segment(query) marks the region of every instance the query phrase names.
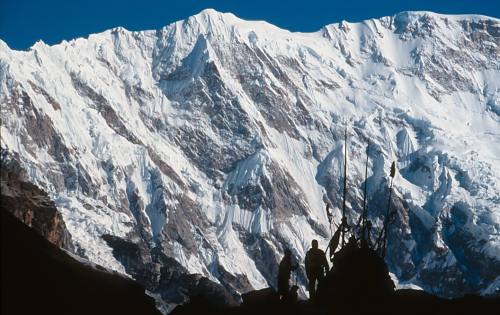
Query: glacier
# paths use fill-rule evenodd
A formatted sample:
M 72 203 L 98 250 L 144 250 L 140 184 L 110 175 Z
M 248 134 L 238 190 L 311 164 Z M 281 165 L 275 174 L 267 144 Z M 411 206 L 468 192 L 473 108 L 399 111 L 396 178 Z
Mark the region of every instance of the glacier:
M 129 263 L 115 256 L 104 235 L 111 235 L 142 246 L 145 254 L 139 258 L 155 263 L 152 254 L 158 251 L 180 263 L 188 272 L 202 275 L 238 293 L 274 285 L 278 263 L 285 248 L 291 248 L 296 259 L 302 260 L 313 238 L 324 248 L 331 236 L 324 204 L 331 203 L 336 225 L 340 222 L 343 172 L 344 128 L 348 133 L 348 220 L 355 225 L 362 209 L 366 146 L 370 145 L 367 183 L 369 216 L 374 224 L 373 242 L 382 225 L 388 200 L 388 173 L 392 160 L 398 164 L 391 207 L 398 213 L 389 233 L 386 262 L 401 287 L 417 287 L 448 298 L 469 293 L 499 294 L 500 277 L 500 20 L 480 15 L 443 15 L 430 12 L 403 12 L 396 15 L 352 23 L 343 20 L 311 33 L 290 32 L 263 21 L 246 21 L 230 14 L 208 9 L 158 30 L 129 31 L 121 27 L 50 46 L 40 41 L 26 51 L 14 51 L 0 40 L 1 149 L 6 157 L 19 161 L 31 181 L 49 194 L 62 214 L 79 255 L 105 267 L 137 278 Z M 305 275 L 302 270 L 296 277 L 304 290 Z M 154 278 L 148 288 L 153 291 L 158 280 Z

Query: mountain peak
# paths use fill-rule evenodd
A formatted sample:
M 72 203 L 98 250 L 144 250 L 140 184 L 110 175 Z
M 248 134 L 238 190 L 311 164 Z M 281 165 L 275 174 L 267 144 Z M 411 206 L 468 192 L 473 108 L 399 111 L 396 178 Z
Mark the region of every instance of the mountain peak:
M 214 18 L 215 17 L 219 17 L 225 15 L 233 15 L 230 13 L 226 13 L 218 11 L 212 8 L 207 8 L 197 13 L 199 14 L 195 14 L 195 16 L 205 16 Z
M 226 13 L 220 12 L 210 8 L 207 8 L 194 15 L 193 15 L 186 19 L 188 21 L 195 20 L 199 23 L 206 25 L 212 24 L 227 24 L 238 20 L 242 21 L 231 13 Z
M 344 133 L 341 121 L 349 121 L 349 221 L 358 220 L 363 193 L 366 141 L 370 140 L 367 200 L 377 235 L 385 216 L 374 210 L 387 208 L 387 169 L 394 159 L 398 166 L 391 209 L 398 213 L 388 238 L 389 266 L 401 282 L 415 284 L 449 296 L 491 288 L 500 264 L 498 218 L 491 215 L 497 207 L 500 183 L 498 161 L 500 85 L 498 29 L 496 20 L 466 23 L 476 16 L 450 16 L 424 12 L 409 12 L 359 23 L 344 22 L 325 28 L 324 33 L 291 33 L 264 22 L 242 20 L 231 14 L 208 9 L 156 31 L 126 32 L 119 28 L 62 45 L 40 47 L 31 53 L 0 53 L 0 92 L 2 96 L 2 148 L 18 157 L 33 182 L 47 188 L 61 212 L 73 240 L 90 260 L 116 270 L 135 273 L 136 268 L 115 254 L 101 235 L 106 234 L 126 239 L 141 238 L 145 253 L 159 251 L 178 260 L 191 273 L 201 274 L 243 292 L 249 287 L 260 288 L 275 280 L 271 266 L 276 266 L 284 248 L 294 246 L 294 252 L 302 259 L 313 237 L 323 246 L 328 245 L 330 228 L 323 201 L 330 200 L 336 222 L 341 222 L 338 196 L 342 194 Z

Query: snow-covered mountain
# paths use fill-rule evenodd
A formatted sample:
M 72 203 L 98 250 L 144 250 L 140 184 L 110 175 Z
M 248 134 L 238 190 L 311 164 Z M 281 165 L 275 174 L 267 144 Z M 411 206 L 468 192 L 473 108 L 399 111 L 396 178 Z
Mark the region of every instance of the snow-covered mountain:
M 393 160 L 398 162 L 392 204 L 398 215 L 389 232 L 387 263 L 401 285 L 416 285 L 443 296 L 457 296 L 466 292 L 499 293 L 500 281 L 500 20 L 476 15 L 451 16 L 425 12 L 404 12 L 393 16 L 356 23 L 341 22 L 329 25 L 314 33 L 293 33 L 261 21 L 244 21 L 231 14 L 206 10 L 158 30 L 133 32 L 118 28 L 52 46 L 38 42 L 27 51 L 13 51 L 0 40 L 1 143 L 4 159 L 18 159 L 31 181 L 48 192 L 61 212 L 78 253 L 96 263 L 139 278 L 149 269 L 148 286 L 153 292 L 163 276 L 156 255 L 173 258 L 191 273 L 199 273 L 237 292 L 273 285 L 283 250 L 288 247 L 302 260 L 314 237 L 325 247 L 330 237 L 324 202 L 331 202 L 337 225 L 340 220 L 343 166 L 343 131 L 347 125 L 349 162 L 347 203 L 350 223 L 357 223 L 362 204 L 366 145 L 370 143 L 368 185 L 370 217 L 378 234 L 387 208 L 389 166 Z M 109 238 L 140 245 L 134 263 L 118 254 Z M 303 270 L 298 282 L 305 283 Z

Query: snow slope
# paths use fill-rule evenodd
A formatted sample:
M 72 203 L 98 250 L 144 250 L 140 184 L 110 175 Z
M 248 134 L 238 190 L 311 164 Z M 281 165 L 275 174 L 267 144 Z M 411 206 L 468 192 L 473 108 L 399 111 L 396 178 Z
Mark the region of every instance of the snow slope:
M 231 14 L 207 10 L 158 30 L 133 32 L 118 28 L 51 46 L 38 42 L 27 51 L 14 51 L 0 40 L 1 149 L 22 164 L 32 181 L 47 191 L 61 212 L 80 255 L 114 270 L 128 272 L 101 236 L 107 234 L 146 244 L 149 250 L 157 249 L 178 261 L 192 273 L 199 273 L 241 292 L 274 284 L 277 266 L 283 250 L 289 246 L 300 260 L 315 237 L 324 248 L 331 234 L 324 208 L 326 200 L 332 204 L 337 225 L 340 220 L 343 165 L 343 133 L 346 125 L 349 134 L 348 201 L 350 223 L 357 222 L 362 201 L 366 145 L 370 143 L 368 184 L 370 217 L 379 231 L 387 205 L 387 180 L 390 163 L 396 160 L 398 168 L 391 206 L 399 213 L 390 231 L 387 262 L 401 284 L 416 285 L 443 296 L 456 296 L 468 292 L 498 293 L 500 265 L 500 20 L 476 15 L 451 16 L 425 12 L 404 12 L 397 15 L 355 23 L 344 22 L 328 25 L 313 33 L 293 33 L 259 21 L 244 21 Z M 306 278 L 302 270 L 298 281 L 303 284 Z

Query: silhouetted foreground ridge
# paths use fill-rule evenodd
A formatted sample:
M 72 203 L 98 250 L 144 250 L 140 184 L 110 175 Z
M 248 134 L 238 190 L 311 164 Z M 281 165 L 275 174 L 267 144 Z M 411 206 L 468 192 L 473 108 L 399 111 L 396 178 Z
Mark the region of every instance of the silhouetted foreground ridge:
M 373 249 L 346 246 L 337 253 L 332 261 L 333 265 L 327 276 L 318 288 L 318 298 L 316 302 L 306 301 L 298 301 L 285 303 L 279 300 L 278 294 L 271 288 L 254 291 L 242 295 L 243 303 L 238 307 L 231 307 L 223 308 L 214 305 L 212 301 L 201 296 L 194 297 L 190 303 L 178 307 L 171 313 L 175 315 L 192 314 L 295 314 L 299 315 L 318 314 L 444 314 L 496 314 L 500 308 L 500 299 L 471 296 L 453 300 L 446 300 L 418 290 L 394 290 L 394 284 L 389 275 L 387 267 L 383 259 Z
M 16 314 L 130 314 L 160 314 L 155 307 L 153 299 L 146 295 L 144 290 L 139 284 L 132 280 L 105 270 L 99 270 L 80 262 L 48 241 L 32 229 L 25 225 L 4 209 L 1 209 L 2 231 L 1 314 L 7 315 Z

